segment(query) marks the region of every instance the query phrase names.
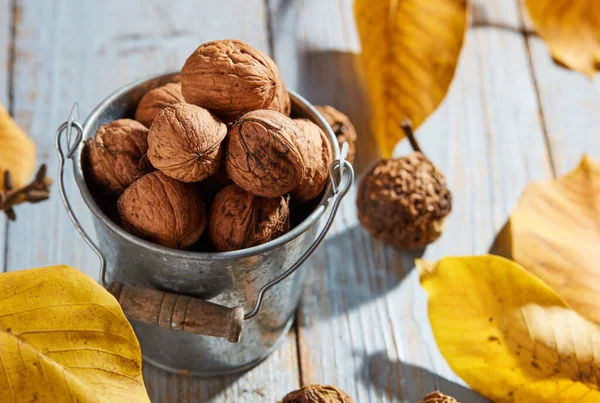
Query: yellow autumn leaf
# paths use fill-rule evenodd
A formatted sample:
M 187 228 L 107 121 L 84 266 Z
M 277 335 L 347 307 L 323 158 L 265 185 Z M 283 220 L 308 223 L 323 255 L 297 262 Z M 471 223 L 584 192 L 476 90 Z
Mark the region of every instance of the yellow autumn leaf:
M 600 221 L 600 166 L 585 155 L 579 166 L 573 171 L 562 177 L 555 180 L 533 183 L 526 188 L 496 242 L 494 252 L 511 259 L 515 261 L 542 279 L 569 303 L 580 314 L 593 321 L 600 324 Z
M 526 7 L 537 32 L 546 42 L 554 59 L 571 69 L 582 72 L 591 78 L 600 67 L 600 2 L 596 0 L 525 0 Z
M 362 46 L 361 58 L 372 104 L 374 131 L 384 157 L 389 157 L 395 145 L 404 136 L 399 124 L 408 117 L 416 128 L 434 111 L 444 98 L 454 75 L 467 26 L 467 0 L 355 0 L 355 16 Z
M 453 370 L 475 390 L 495 402 L 536 403 L 553 402 L 599 402 L 600 352 L 600 326 L 587 320 L 568 307 L 567 303 L 542 281 L 512 261 L 501 257 L 489 255 L 472 257 L 447 257 L 434 264 L 417 260 L 421 284 L 429 296 L 429 319 L 439 348 Z
M 4 173 L 7 169 L 11 171 L 14 186 L 18 188 L 24 185 L 32 174 L 35 167 L 35 146 L 33 142 L 18 126 L 13 120 L 3 106 L 0 103 L 0 188 L 3 188 L 4 177 Z
M 85 274 L 65 265 L 0 274 L 0 402 L 93 402 L 110 403 L 123 402 L 132 403 L 149 401 L 143 382 L 140 346 L 117 301 L 105 290 Z

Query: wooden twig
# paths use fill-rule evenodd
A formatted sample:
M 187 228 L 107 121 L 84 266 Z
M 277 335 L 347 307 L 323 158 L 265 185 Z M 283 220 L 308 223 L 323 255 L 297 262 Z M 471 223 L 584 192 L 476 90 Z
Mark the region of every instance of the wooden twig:
M 11 173 L 7 170 L 4 175 L 4 189 L 0 189 L 0 208 L 7 216 L 9 220 L 13 221 L 17 218 L 13 207 L 24 202 L 35 203 L 48 199 L 50 195 L 49 189 L 53 181 L 46 176 L 47 168 L 44 163 L 39 169 L 35 176 L 34 180 L 29 184 L 19 189 L 14 190 L 14 184 Z
M 414 134 L 411 120 L 407 118 L 406 118 L 401 122 L 401 126 L 407 137 L 414 151 L 421 152 L 422 152 Z

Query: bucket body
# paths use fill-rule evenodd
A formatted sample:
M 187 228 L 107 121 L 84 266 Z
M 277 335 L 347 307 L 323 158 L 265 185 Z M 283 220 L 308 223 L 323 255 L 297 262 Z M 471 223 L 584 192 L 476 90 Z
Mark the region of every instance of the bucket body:
M 86 182 L 85 165 L 85 147 L 81 144 L 74 155 L 74 175 L 83 198 L 92 213 L 99 248 L 107 262 L 106 281 L 117 281 L 130 285 L 147 287 L 202 298 L 229 307 L 243 306 L 246 312 L 252 310 L 262 287 L 289 267 L 313 244 L 317 235 L 319 220 L 325 211 L 332 189 L 327 189 L 306 218 L 281 237 L 262 245 L 238 251 L 219 253 L 209 253 L 175 250 L 145 241 L 124 231 L 114 219 L 109 218 L 110 212 L 103 210 L 92 195 L 91 186 Z M 257 315 L 245 321 L 240 343 L 232 343 L 224 339 L 171 330 L 133 321 L 132 325 L 141 345 L 143 356 L 146 361 L 167 370 L 205 376 L 229 374 L 249 368 L 264 359 L 274 350 L 290 328 L 299 299 L 305 270 L 305 265 L 265 293 L 263 304 Z M 90 114 L 83 127 L 83 140 L 92 138 L 100 125 L 121 118 L 132 117 L 139 100 L 148 90 L 175 80 L 175 73 L 136 82 L 112 94 Z M 291 92 L 293 116 L 308 118 L 320 126 L 330 139 L 335 160 L 339 158 L 339 150 L 335 136 L 327 124 L 307 101 Z

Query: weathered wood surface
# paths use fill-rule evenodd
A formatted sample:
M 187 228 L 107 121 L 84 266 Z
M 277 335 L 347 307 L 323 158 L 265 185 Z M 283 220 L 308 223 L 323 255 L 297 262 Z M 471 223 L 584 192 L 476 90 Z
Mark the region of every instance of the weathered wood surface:
M 298 333 L 303 383 L 322 382 L 340 385 L 360 402 L 397 401 L 413 402 L 432 389 L 439 388 L 454 395 L 464 403 L 484 400 L 461 385 L 438 351 L 427 320 L 426 297 L 419 285 L 413 262 L 420 253 L 400 253 L 373 240 L 358 226 L 353 194 L 345 201 L 335 232 L 309 262 L 313 273 L 307 282 L 299 315 Z M 418 132 L 422 148 L 446 173 L 454 193 L 454 207 L 444 236 L 425 251 L 425 258 L 436 259 L 446 255 L 486 253 L 526 183 L 550 175 L 544 138 L 538 117 L 538 105 L 523 36 L 518 33 L 482 26 L 469 32 L 455 81 L 445 102 Z M 353 52 L 357 47 L 352 21 L 351 2 L 347 1 L 336 7 L 315 0 L 294 3 L 273 1 L 275 54 L 286 81 L 316 103 L 329 103 L 348 113 L 359 128 L 362 144 L 358 148 L 362 153 L 368 147 L 364 134 L 368 132 L 363 88 L 358 79 Z M 477 14 L 482 22 L 512 25 L 518 24 L 517 7 L 503 2 L 477 2 Z M 361 171 L 372 157 L 363 154 L 356 167 Z M 409 147 L 404 141 L 396 150 L 397 155 L 407 154 Z
M 143 371 L 151 398 L 156 402 L 275 402 L 288 391 L 311 382 L 338 384 L 360 402 L 413 402 L 436 387 L 466 403 L 484 401 L 455 376 L 438 351 L 427 319 L 426 296 L 419 286 L 413 262 L 418 255 L 432 260 L 448 255 L 486 253 L 527 183 L 571 170 L 585 152 L 600 160 L 600 139 L 594 131 L 600 122 L 600 78 L 594 82 L 553 64 L 543 41 L 528 33 L 518 1 L 475 0 L 472 27 L 469 31 L 457 74 L 446 100 L 417 132 L 423 149 L 446 173 L 454 195 L 454 206 L 443 237 L 424 251 L 409 253 L 396 251 L 372 239 L 357 223 L 354 200 L 355 189 L 348 195 L 330 237 L 308 262 L 309 272 L 296 329 L 291 332 L 280 350 L 259 366 L 243 375 L 202 380 L 167 374 L 150 366 Z M 358 128 L 360 143 L 356 168 L 360 174 L 376 156 L 368 125 L 368 103 L 356 56 L 360 46 L 354 27 L 351 0 L 332 2 L 316 0 L 248 0 L 180 1 L 175 8 L 168 0 L 136 1 L 0 0 L 0 99 L 14 111 L 17 120 L 37 141 L 40 160 L 56 170 L 53 131 L 66 117 L 73 101 L 79 101 L 83 117 L 105 96 L 122 85 L 142 76 L 177 69 L 198 43 L 217 38 L 240 38 L 267 52 L 271 50 L 289 87 L 298 90 L 315 104 L 331 104 L 348 113 Z M 0 263 L 5 271 L 65 262 L 95 276 L 97 261 L 71 225 L 56 194 L 46 205 L 19 207 L 20 221 L 8 226 L 8 239 L 3 241 L 5 224 L 0 217 Z M 79 214 L 89 228 L 91 221 L 72 184 L 69 188 Z M 397 156 L 407 153 L 410 147 L 403 141 L 396 149 Z M 12 103 L 8 103 L 8 87 L 13 89 Z M 8 63 L 14 47 L 15 63 Z
M 79 102 L 82 119 L 105 97 L 123 85 L 145 76 L 180 69 L 188 55 L 202 42 L 225 38 L 241 38 L 261 50 L 269 52 L 266 9 L 263 0 L 249 0 L 179 1 L 176 8 L 170 1 L 144 1 L 98 0 L 81 2 L 77 0 L 51 1 L 24 0 L 16 1 L 15 54 L 12 81 L 14 92 L 13 110 L 18 123 L 27 130 L 37 143 L 39 160 L 48 164 L 53 177 L 57 168 L 57 158 L 54 149 L 54 131 L 67 117 L 73 101 Z M 296 342 L 292 332 L 283 347 L 275 354 L 254 370 L 244 375 L 210 380 L 199 380 L 167 374 L 147 365 L 144 372 L 152 400 L 158 402 L 201 401 L 222 402 L 275 401 L 299 385 Z M 82 270 L 96 278 L 98 261 L 70 223 L 55 187 L 54 196 L 41 206 L 19 206 L 20 219 L 9 227 L 5 270 L 16 270 L 58 263 L 69 264 Z M 83 218 L 84 226 L 91 230 L 91 219 L 72 182 L 67 180 L 78 218 Z M 8 38 L 2 47 L 3 53 L 12 46 Z M 8 8 L 10 0 L 0 0 L 3 7 Z M 70 178 L 70 168 L 65 177 Z

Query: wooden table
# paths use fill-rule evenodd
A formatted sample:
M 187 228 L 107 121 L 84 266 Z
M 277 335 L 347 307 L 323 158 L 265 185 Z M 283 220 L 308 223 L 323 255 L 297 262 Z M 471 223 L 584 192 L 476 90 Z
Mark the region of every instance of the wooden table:
M 154 402 L 274 402 L 301 385 L 312 383 L 338 384 L 359 402 L 414 402 L 431 390 L 440 389 L 466 403 L 484 401 L 454 375 L 437 349 L 427 317 L 427 301 L 413 266 L 414 257 L 437 259 L 445 255 L 485 254 L 527 183 L 563 174 L 573 168 L 585 152 L 600 160 L 600 83 L 554 65 L 544 43 L 531 33 L 516 0 L 476 0 L 471 25 L 455 80 L 445 101 L 417 132 L 423 149 L 446 173 L 454 193 L 453 210 L 442 238 L 424 251 L 401 253 L 372 239 L 358 224 L 354 205 L 355 191 L 349 194 L 331 235 L 308 262 L 310 269 L 296 323 L 280 350 L 253 370 L 241 375 L 201 380 L 168 374 L 147 365 L 144 372 L 149 394 Z M 375 145 L 369 134 L 365 90 L 357 70 L 358 39 L 354 27 L 351 1 L 341 0 L 130 0 L 0 0 L 0 99 L 37 143 L 39 160 L 55 171 L 54 130 L 65 120 L 74 101 L 78 101 L 84 116 L 103 98 L 121 86 L 141 77 L 178 69 L 198 44 L 213 39 L 240 38 L 274 57 L 288 86 L 299 91 L 315 104 L 331 104 L 348 113 L 358 128 L 360 140 L 357 167 L 359 174 L 375 157 Z M 97 259 L 74 230 L 54 188 L 54 196 L 43 205 L 18 207 L 19 221 L 10 224 L 0 219 L 0 271 L 16 270 L 60 263 L 69 264 L 97 278 Z M 89 228 L 91 220 L 72 182 L 68 190 L 77 202 L 75 210 Z M 395 150 L 399 156 L 410 150 L 406 141 Z M 448 290 L 448 298 L 462 290 Z

